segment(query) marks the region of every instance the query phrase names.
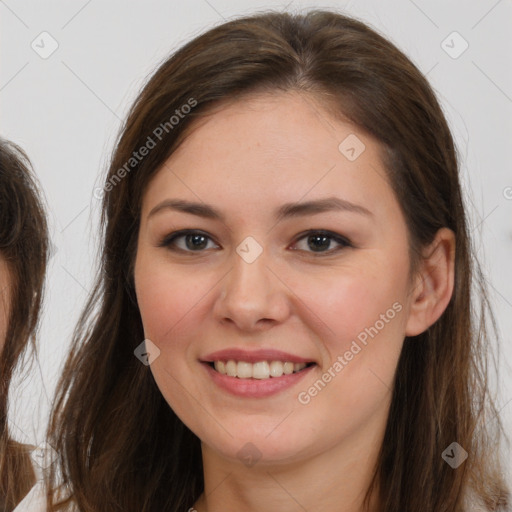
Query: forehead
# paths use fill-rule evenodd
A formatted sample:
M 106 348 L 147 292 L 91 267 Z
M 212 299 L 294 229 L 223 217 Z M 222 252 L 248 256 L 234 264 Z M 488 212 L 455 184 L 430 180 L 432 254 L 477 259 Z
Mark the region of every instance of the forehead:
M 262 204 L 298 201 L 307 195 L 310 200 L 337 192 L 350 200 L 368 204 L 388 201 L 394 199 L 380 155 L 381 148 L 376 140 L 349 122 L 336 119 L 309 94 L 287 93 L 260 94 L 223 104 L 193 125 L 184 141 L 156 174 L 146 190 L 143 207 L 143 215 L 157 202 L 165 199 L 169 194 L 178 195 L 195 201 L 215 197 L 221 204 L 236 203 L 247 212 L 253 208 L 260 209 Z
M 206 113 L 203 118 L 193 123 L 188 131 L 184 142 L 170 158 L 175 164 L 185 152 L 188 161 L 193 159 L 193 152 L 200 160 L 207 154 L 220 159 L 228 159 L 234 161 L 238 158 L 248 160 L 248 156 L 260 156 L 256 162 L 260 163 L 273 157 L 281 157 L 289 161 L 305 161 L 320 164 L 319 153 L 327 150 L 331 157 L 340 157 L 338 147 L 340 140 L 358 129 L 350 123 L 337 121 L 316 98 L 309 93 L 290 92 L 258 93 L 221 103 Z M 246 168 L 251 162 L 246 162 Z

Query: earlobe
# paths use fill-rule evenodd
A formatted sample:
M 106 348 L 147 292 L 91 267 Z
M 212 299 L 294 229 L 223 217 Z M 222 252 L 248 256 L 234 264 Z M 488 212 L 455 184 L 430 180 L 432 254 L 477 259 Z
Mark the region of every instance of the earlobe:
M 437 233 L 432 243 L 426 248 L 414 286 L 411 291 L 409 313 L 405 332 L 406 336 L 415 336 L 422 333 L 438 320 L 448 305 L 453 293 L 454 283 L 455 237 L 453 231 L 447 228 L 441 228 Z

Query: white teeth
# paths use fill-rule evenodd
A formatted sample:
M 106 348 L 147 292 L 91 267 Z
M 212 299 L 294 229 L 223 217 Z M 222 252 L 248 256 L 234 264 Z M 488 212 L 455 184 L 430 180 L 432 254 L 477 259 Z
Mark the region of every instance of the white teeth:
M 244 379 L 252 378 L 257 379 L 267 379 L 271 377 L 275 378 L 284 375 L 289 375 L 295 372 L 299 372 L 306 367 L 306 363 L 299 363 L 276 361 L 261 361 L 253 364 L 245 361 L 240 361 L 228 360 L 227 362 L 221 361 L 214 361 L 214 369 L 221 374 Z
M 283 366 L 283 373 L 286 375 L 292 374 L 294 370 L 294 363 L 290 362 L 285 362 Z
M 306 364 L 304 363 L 295 363 L 294 366 L 294 372 L 297 372 L 301 370 L 306 367 Z
M 253 366 L 252 364 L 247 362 L 239 361 L 237 364 L 237 377 L 247 379 L 245 378 L 249 378 L 253 377 Z
M 256 379 L 268 379 L 270 375 L 270 371 L 269 364 L 267 361 L 261 361 L 263 362 L 258 362 L 252 365 L 252 377 Z
M 222 361 L 215 361 L 214 366 L 217 371 L 222 374 L 226 374 L 226 370 L 225 363 Z
M 235 377 L 237 376 L 237 364 L 235 361 L 231 360 L 229 360 L 226 364 L 225 369 L 226 367 L 226 373 L 228 376 Z
M 272 377 L 279 377 L 283 375 L 283 363 L 280 361 L 272 361 L 270 364 L 270 368 L 269 369 L 271 378 Z

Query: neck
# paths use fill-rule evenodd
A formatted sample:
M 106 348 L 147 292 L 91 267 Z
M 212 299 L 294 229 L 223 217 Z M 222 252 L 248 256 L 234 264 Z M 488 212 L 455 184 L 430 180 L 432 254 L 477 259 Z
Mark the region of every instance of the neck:
M 224 459 L 203 444 L 203 460 L 205 483 L 205 490 L 192 509 L 198 512 L 233 512 L 241 510 L 248 512 L 260 512 L 264 510 L 278 510 L 282 512 L 296 512 L 300 510 L 315 510 L 315 512 L 359 512 L 377 510 L 378 489 L 374 489 L 370 496 L 368 510 L 363 507 L 365 496 L 371 482 L 382 440 L 383 431 L 379 431 L 378 435 L 371 437 L 357 434 L 365 443 L 355 443 L 353 439 L 346 439 L 344 443 L 322 453 L 292 464 L 271 464 L 258 461 L 253 467 L 246 467 L 242 462 Z

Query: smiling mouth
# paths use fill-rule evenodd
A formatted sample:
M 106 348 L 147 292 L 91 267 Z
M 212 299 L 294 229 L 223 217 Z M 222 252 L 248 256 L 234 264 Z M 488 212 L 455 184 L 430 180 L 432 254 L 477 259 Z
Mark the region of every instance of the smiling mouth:
M 276 360 L 270 361 L 261 361 L 254 363 L 243 361 L 238 361 L 232 360 L 224 361 L 220 361 L 208 362 L 207 364 L 220 374 L 240 379 L 257 379 L 261 380 L 281 377 L 284 375 L 289 375 L 300 372 L 307 368 L 316 364 L 315 362 L 305 363 L 295 363 L 287 361 L 280 361 Z

